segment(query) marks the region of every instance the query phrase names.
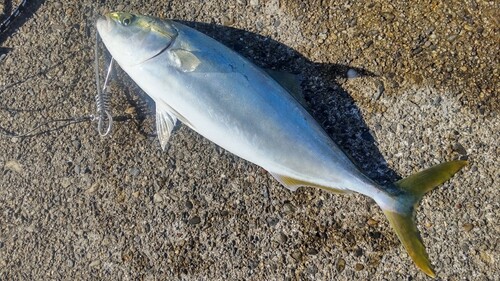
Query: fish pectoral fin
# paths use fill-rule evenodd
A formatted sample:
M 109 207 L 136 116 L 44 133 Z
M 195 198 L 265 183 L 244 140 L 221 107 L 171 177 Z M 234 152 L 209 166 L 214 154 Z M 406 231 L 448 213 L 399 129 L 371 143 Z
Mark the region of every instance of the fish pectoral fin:
M 291 94 L 290 95 L 294 97 L 302 106 L 307 107 L 307 103 L 303 94 L 301 86 L 301 80 L 299 75 L 286 72 L 269 69 L 265 69 L 263 70 Z
M 162 149 L 165 150 L 166 146 L 177 121 L 177 119 L 168 106 L 160 102 L 156 102 L 156 124 L 157 132 L 160 143 Z
M 292 191 L 296 191 L 299 187 L 304 186 L 314 187 L 322 189 L 329 192 L 336 193 L 346 193 L 346 191 L 345 190 L 337 189 L 320 185 L 306 181 L 298 179 L 293 178 L 288 176 L 278 175 L 280 174 L 270 172 L 271 175 L 279 182 L 288 189 Z
M 185 72 L 192 72 L 196 70 L 201 63 L 201 61 L 196 55 L 194 52 L 183 49 L 172 49 L 174 50 L 170 50 L 170 54 L 172 55 L 173 61 L 177 67 L 178 68 L 182 71 Z

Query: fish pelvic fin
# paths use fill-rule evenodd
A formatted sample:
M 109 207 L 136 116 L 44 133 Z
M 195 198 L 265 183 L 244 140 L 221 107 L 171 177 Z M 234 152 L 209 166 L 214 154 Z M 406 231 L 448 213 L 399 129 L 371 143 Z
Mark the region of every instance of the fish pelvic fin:
M 391 210 L 382 208 L 392 227 L 396 233 L 399 239 L 414 262 L 419 269 L 429 276 L 434 278 L 436 276 L 415 222 L 415 211 L 419 202 L 426 193 L 448 180 L 463 167 L 467 164 L 467 161 L 456 160 L 440 164 L 410 176 L 394 183 L 391 187 L 399 189 L 396 193 L 395 198 L 396 206 Z
M 164 103 L 155 100 L 156 106 L 156 122 L 157 132 L 160 143 L 162 150 L 166 151 L 165 150 L 173 130 L 177 122 L 177 119 L 168 106 Z

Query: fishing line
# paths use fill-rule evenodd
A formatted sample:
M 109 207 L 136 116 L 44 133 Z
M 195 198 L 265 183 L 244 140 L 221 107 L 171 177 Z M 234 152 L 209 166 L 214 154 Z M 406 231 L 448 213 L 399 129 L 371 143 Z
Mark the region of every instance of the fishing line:
M 95 97 L 96 109 L 95 114 L 79 117 L 56 119 L 44 122 L 23 133 L 17 133 L 0 126 L 0 136 L 17 137 L 31 137 L 58 130 L 71 125 L 86 122 L 97 122 L 97 130 L 100 136 L 107 136 L 111 132 L 113 124 L 113 117 L 111 112 L 110 97 L 108 93 L 108 85 L 112 71 L 114 59 L 111 58 L 105 77 L 104 84 L 101 85 L 99 71 L 99 35 L 96 31 L 95 52 L 95 72 L 97 93 Z M 14 11 L 13 13 L 0 23 L 0 34 L 6 31 L 15 19 L 21 15 L 28 5 L 28 0 L 23 0 Z M 19 81 L 3 87 L 2 91 L 12 87 L 23 83 L 38 75 L 32 75 L 27 79 Z M 41 71 L 37 74 L 43 74 L 54 68 L 60 64 Z M 118 116 L 119 121 L 129 119 L 122 116 Z M 8 108 L 0 108 L 2 110 L 12 111 Z M 60 124 L 64 124 L 51 127 L 55 124 Z
M 1 34 L 7 30 L 8 28 L 17 17 L 21 15 L 24 10 L 26 9 L 28 2 L 27 0 L 23 0 L 14 11 L 11 15 L 10 15 L 4 20 L 0 23 L 0 34 Z
M 93 119 L 93 115 L 86 115 L 88 116 L 62 118 L 45 121 L 22 133 L 17 132 L 0 126 L 0 136 L 11 137 L 31 137 L 58 130 L 71 125 L 94 120 Z M 61 61 L 34 74 L 32 74 L 20 80 L 10 84 L 0 89 L 0 94 L 5 94 L 5 90 L 9 89 L 27 82 L 37 76 L 45 74 L 55 69 L 73 55 L 69 55 Z M 35 109 L 15 108 L 10 108 L 6 106 L 0 106 L 0 111 L 13 112 L 42 112 L 57 105 L 57 103 L 52 103 Z M 71 89 L 78 83 L 74 80 L 69 87 Z
M 65 127 L 75 124 L 91 121 L 95 117 L 91 116 L 86 116 L 78 118 L 70 118 L 56 119 L 44 122 L 21 134 L 10 131 L 0 126 L 0 135 L 11 137 L 25 138 L 26 137 L 32 137 L 59 130 Z M 65 122 L 65 124 L 61 125 L 51 128 L 49 126 L 58 123 L 62 123 Z M 45 127 L 49 127 L 48 129 L 44 130 L 39 129 Z

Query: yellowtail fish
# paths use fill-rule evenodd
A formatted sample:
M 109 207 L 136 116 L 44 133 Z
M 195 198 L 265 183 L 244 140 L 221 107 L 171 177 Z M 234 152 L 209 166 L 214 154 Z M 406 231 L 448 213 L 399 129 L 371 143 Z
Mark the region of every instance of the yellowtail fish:
M 433 167 L 386 186 L 381 186 L 362 174 L 349 158 L 331 139 L 313 118 L 282 84 L 269 74 L 235 52 L 210 37 L 178 22 L 121 12 L 108 13 L 97 21 L 97 29 L 106 47 L 120 66 L 156 103 L 156 124 L 161 146 L 165 147 L 175 124 L 178 120 L 224 149 L 265 169 L 288 189 L 295 190 L 301 186 L 315 187 L 337 193 L 358 192 L 371 198 L 381 207 L 402 243 L 417 266 L 430 277 L 435 275 L 414 220 L 414 212 L 423 195 L 450 178 L 465 165 L 467 161 L 451 161 Z

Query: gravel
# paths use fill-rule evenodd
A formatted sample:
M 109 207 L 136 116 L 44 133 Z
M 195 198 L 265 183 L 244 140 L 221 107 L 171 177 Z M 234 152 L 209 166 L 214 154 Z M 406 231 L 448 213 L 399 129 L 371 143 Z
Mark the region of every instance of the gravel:
M 308 109 L 331 136 L 372 179 L 385 184 L 445 160 L 468 159 L 470 164 L 451 180 L 424 198 L 417 212 L 418 225 L 440 280 L 494 280 L 500 275 L 498 249 L 499 167 L 498 162 L 500 130 L 498 90 L 498 4 L 493 1 L 408 2 L 404 1 L 301 1 L 297 0 L 241 1 L 81 1 L 35 1 L 0 39 L 0 206 L 0 280 L 53 279 L 240 280 L 427 280 L 412 263 L 376 203 L 360 195 L 335 195 L 308 187 L 290 193 L 262 169 L 232 155 L 182 125 L 177 128 L 164 152 L 156 139 L 151 102 L 121 70 L 117 70 L 110 87 L 115 125 L 111 136 L 100 138 L 93 123 L 84 118 L 94 113 L 93 49 L 96 17 L 104 12 L 119 9 L 186 21 L 264 67 L 298 73 L 303 78 L 302 85 Z M 83 121 L 69 126 L 67 121 L 37 127 L 47 121 L 68 118 Z M 7 7 L 7 1 L 0 1 L 0 8 Z M 32 137 L 15 137 L 28 132 Z

